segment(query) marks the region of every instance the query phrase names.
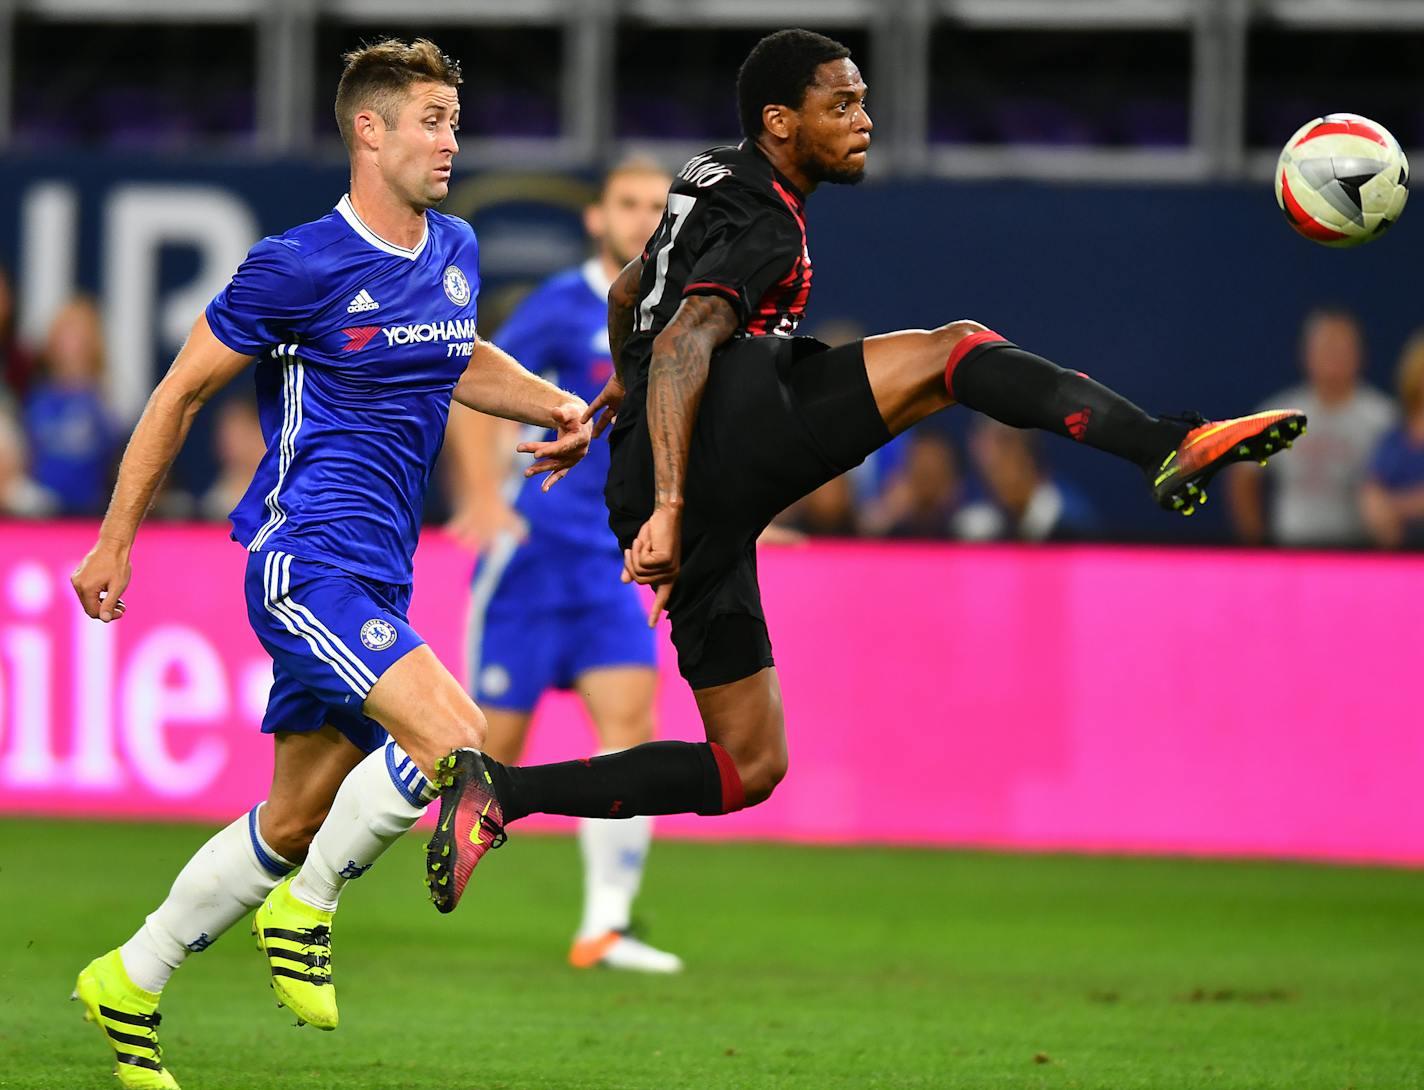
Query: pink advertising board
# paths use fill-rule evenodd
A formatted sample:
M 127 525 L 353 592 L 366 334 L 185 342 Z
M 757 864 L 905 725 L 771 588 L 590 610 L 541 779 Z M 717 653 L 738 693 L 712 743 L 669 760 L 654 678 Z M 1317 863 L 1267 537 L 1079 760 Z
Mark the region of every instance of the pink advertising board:
M 1108 851 L 1233 854 L 1424 863 L 1424 732 L 1419 728 L 1423 557 L 1077 547 L 1051 549 L 820 543 L 762 552 L 763 587 L 788 709 L 791 774 L 768 804 L 725 818 L 660 818 L 662 834 Z M 92 540 L 91 524 L 0 524 L 0 813 L 225 820 L 265 795 L 270 743 L 257 733 L 271 669 L 247 625 L 240 581 L 245 554 L 214 527 L 147 527 L 139 539 L 126 619 L 105 627 L 82 617 L 67 577 Z M 412 620 L 460 676 L 470 556 L 433 533 L 419 551 Z M 594 749 L 574 699 L 560 693 L 541 706 L 528 760 L 565 759 Z M 664 681 L 659 710 L 664 737 L 699 738 L 693 702 L 672 668 L 664 633 Z M 558 819 L 530 819 L 544 828 L 566 828 Z

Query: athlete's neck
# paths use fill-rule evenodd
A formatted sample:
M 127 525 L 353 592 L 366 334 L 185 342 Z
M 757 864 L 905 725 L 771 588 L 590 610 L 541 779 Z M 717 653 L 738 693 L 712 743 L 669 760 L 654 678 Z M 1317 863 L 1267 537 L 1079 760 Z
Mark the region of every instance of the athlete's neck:
M 355 212 L 365 226 L 384 241 L 404 249 L 413 249 L 421 243 L 426 231 L 425 211 L 414 207 L 397 197 L 389 188 L 377 181 L 366 180 L 353 175 L 350 186 L 350 201 Z
M 818 183 L 792 157 L 790 146 L 771 147 L 763 137 L 754 142 L 755 149 L 771 163 L 773 167 L 791 182 L 803 199 L 810 196 Z

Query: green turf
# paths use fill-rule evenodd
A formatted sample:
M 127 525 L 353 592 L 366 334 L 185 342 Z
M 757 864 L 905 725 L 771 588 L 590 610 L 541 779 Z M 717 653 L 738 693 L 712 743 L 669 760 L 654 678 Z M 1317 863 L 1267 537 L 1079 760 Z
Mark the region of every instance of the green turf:
M 685 956 L 689 971 L 674 980 L 571 971 L 562 962 L 578 902 L 577 852 L 571 840 L 523 836 L 486 862 L 458 913 L 441 918 L 423 898 L 418 840 L 410 836 L 349 892 L 336 927 L 335 960 L 343 1023 L 335 1034 L 299 1029 L 274 1005 L 246 924 L 184 967 L 164 998 L 166 1060 L 188 1090 L 255 1088 L 777 1088 L 1255 1088 L 1393 1090 L 1424 1086 L 1424 873 L 1272 864 L 658 843 L 639 910 L 661 942 Z M 126 938 L 206 832 L 193 827 L 124 826 L 0 821 L 0 1088 L 112 1088 L 105 1045 L 67 998 L 82 963 Z

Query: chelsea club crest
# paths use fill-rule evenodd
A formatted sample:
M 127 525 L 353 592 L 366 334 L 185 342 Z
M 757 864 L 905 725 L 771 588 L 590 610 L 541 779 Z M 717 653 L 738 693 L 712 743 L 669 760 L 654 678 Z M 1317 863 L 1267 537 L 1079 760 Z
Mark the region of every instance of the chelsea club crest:
M 381 618 L 372 618 L 363 625 L 360 631 L 360 638 L 363 645 L 371 651 L 380 651 L 389 648 L 397 640 L 397 632 L 393 625 Z
M 462 306 L 468 303 L 470 299 L 470 289 L 469 284 L 464 274 L 458 266 L 450 265 L 445 270 L 443 276 L 443 285 L 446 296 L 457 306 Z

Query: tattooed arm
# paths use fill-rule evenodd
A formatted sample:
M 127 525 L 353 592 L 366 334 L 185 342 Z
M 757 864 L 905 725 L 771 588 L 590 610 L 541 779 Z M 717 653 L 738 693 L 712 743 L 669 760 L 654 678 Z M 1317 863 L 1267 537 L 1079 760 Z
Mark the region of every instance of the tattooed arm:
M 632 333 L 644 258 L 638 257 L 626 266 L 611 286 L 608 296 L 608 327 L 610 351 L 614 369 L 604 388 L 585 412 L 583 419 L 586 423 L 599 414 L 593 430 L 593 437 L 597 438 L 614 422 L 626 392 L 626 379 L 623 373 L 622 353 L 627 340 Z
M 622 350 L 632 330 L 644 260 L 638 256 L 626 266 L 611 286 L 608 296 L 608 328 L 611 353 L 615 371 L 621 383 L 626 387 L 626 378 L 622 370 Z
M 655 476 L 655 508 L 625 556 L 625 580 L 655 585 L 658 593 L 648 622 L 654 625 L 670 594 L 680 563 L 680 530 L 688 454 L 697 413 L 708 376 L 712 352 L 732 335 L 738 324 L 736 313 L 725 299 L 714 296 L 692 296 L 685 299 L 671 321 L 654 340 L 648 381 L 647 414 Z

